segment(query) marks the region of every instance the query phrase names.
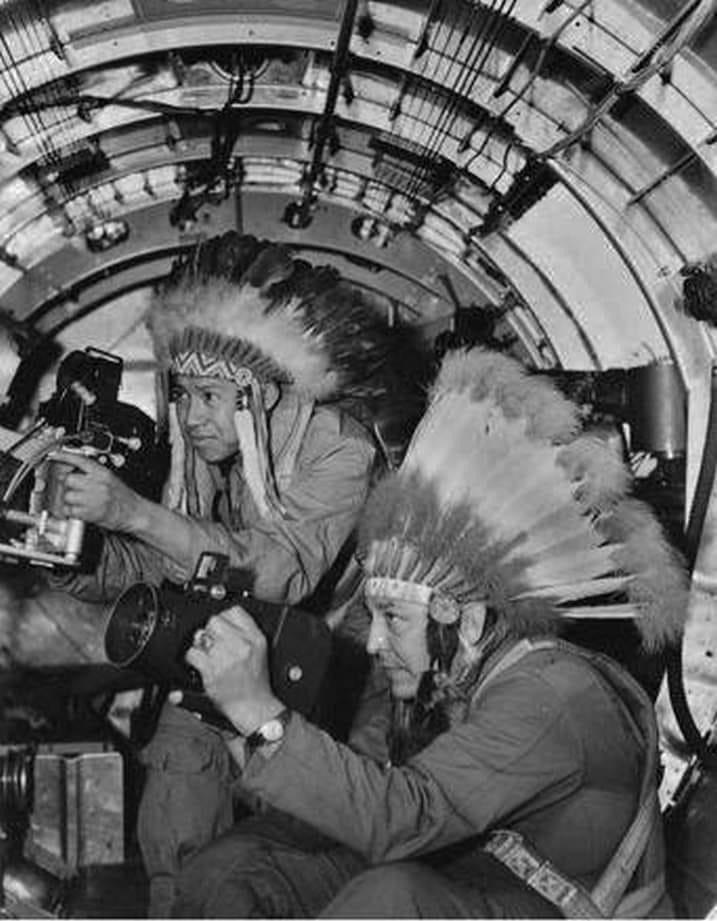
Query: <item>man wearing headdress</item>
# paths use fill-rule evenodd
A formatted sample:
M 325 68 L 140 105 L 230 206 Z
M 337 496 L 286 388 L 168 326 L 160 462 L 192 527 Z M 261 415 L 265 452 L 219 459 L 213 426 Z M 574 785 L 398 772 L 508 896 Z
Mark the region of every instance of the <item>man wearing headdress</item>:
M 423 419 L 416 430 L 401 467 L 380 483 L 363 512 L 358 542 L 371 621 L 367 643 L 388 684 L 385 708 L 361 712 L 347 745 L 283 707 L 269 687 L 264 638 L 240 606 L 212 617 L 186 656 L 202 674 L 207 691 L 238 731 L 230 746 L 242 770 L 242 784 L 263 802 L 265 810 L 216 841 L 183 867 L 175 913 L 186 917 L 643 917 L 667 910 L 657 783 L 657 733 L 651 702 L 639 685 L 614 660 L 560 640 L 561 626 L 580 618 L 633 619 L 647 648 L 657 649 L 681 634 L 688 586 L 683 566 L 648 507 L 630 497 L 628 471 L 606 443 L 580 431 L 576 408 L 547 381 L 506 356 L 478 349 L 445 358 Z
M 365 498 L 376 456 L 375 441 L 353 416 L 328 403 L 351 399 L 354 407 L 380 395 L 380 380 L 392 347 L 386 324 L 332 268 L 314 268 L 291 257 L 288 249 L 231 232 L 202 244 L 179 262 L 151 306 L 147 321 L 160 367 L 169 372 L 169 425 L 172 442 L 171 469 L 162 505 L 134 493 L 108 470 L 89 459 L 66 456 L 76 469 L 66 478 L 64 498 L 67 515 L 97 524 L 103 531 L 103 546 L 95 573 L 66 578 L 62 587 L 88 600 L 111 600 L 137 580 L 183 582 L 191 577 L 202 551 L 221 553 L 252 577 L 252 594 L 261 600 L 294 604 L 316 592 L 323 577 L 333 579 Z M 232 822 L 231 761 L 220 734 L 173 707 L 166 707 L 145 754 L 147 777 L 139 813 L 139 840 L 150 881 L 150 915 L 165 915 L 172 900 L 173 879 L 180 855 L 186 856 Z

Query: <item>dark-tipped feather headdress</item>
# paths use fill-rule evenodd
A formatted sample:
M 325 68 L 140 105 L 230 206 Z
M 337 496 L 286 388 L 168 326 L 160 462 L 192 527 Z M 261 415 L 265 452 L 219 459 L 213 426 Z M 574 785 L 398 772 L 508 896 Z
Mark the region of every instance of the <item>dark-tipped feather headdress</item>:
M 563 618 L 634 618 L 646 648 L 654 649 L 680 634 L 687 608 L 687 578 L 680 557 L 668 542 L 652 510 L 629 496 L 630 477 L 621 459 L 605 440 L 581 432 L 577 409 L 548 379 L 527 373 L 520 363 L 494 351 L 451 352 L 444 360 L 425 415 L 415 431 L 400 469 L 383 480 L 367 503 L 359 538 L 359 550 L 371 590 L 400 592 L 402 586 L 422 586 L 433 619 L 451 623 L 466 604 L 482 601 L 497 614 L 497 628 L 520 636 L 550 630 Z
M 262 417 L 261 387 L 270 380 L 293 389 L 302 403 L 339 401 L 369 427 L 381 419 L 389 399 L 393 412 L 387 421 L 395 427 L 396 416 L 415 422 L 422 408 L 417 383 L 408 379 L 404 369 L 417 366 L 419 352 L 410 329 L 392 330 L 376 308 L 329 266 L 315 267 L 293 256 L 290 248 L 231 231 L 203 242 L 177 260 L 150 307 L 147 322 L 160 366 L 175 373 L 226 378 L 250 392 L 251 417 L 237 414 L 237 430 L 251 492 L 265 514 L 280 512 L 265 445 L 260 443 L 267 423 Z M 179 466 L 186 466 L 186 457 L 173 456 L 174 492 L 181 493 Z

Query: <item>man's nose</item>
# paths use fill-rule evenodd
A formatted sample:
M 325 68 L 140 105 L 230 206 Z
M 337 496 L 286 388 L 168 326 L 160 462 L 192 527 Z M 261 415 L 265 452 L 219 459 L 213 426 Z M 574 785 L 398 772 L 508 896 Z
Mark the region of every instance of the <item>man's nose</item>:
M 386 644 L 386 636 L 385 623 L 377 618 L 373 617 L 371 623 L 366 645 L 366 649 L 369 655 L 374 655 L 378 653 L 380 649 L 385 648 Z
M 186 419 L 186 424 L 188 428 L 200 424 L 204 421 L 206 415 L 202 401 L 193 396 L 189 398 Z

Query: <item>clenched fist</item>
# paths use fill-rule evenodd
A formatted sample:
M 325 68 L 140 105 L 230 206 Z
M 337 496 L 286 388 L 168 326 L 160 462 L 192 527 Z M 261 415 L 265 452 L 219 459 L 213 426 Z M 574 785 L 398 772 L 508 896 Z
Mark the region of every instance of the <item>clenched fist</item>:
M 61 484 L 61 507 L 64 515 L 97 525 L 110 531 L 132 531 L 140 508 L 140 497 L 108 468 L 94 460 L 83 455 L 65 451 L 59 451 L 52 455 L 55 461 L 66 466 L 58 473 Z
M 201 675 L 206 693 L 242 734 L 247 735 L 283 709 L 281 702 L 274 695 L 271 688 L 267 652 L 267 640 L 250 615 L 238 605 L 211 617 L 205 627 L 195 635 L 194 642 L 186 656 L 186 662 L 196 668 Z

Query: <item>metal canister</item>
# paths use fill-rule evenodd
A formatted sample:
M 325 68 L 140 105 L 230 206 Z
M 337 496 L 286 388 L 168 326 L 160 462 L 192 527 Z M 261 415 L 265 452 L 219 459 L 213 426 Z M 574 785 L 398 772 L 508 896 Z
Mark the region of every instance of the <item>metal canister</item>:
M 651 364 L 630 369 L 628 373 L 628 397 L 631 434 L 631 449 L 637 451 L 646 451 L 671 459 L 684 455 L 686 448 L 687 409 L 685 389 L 676 365 L 668 361 L 659 361 Z

